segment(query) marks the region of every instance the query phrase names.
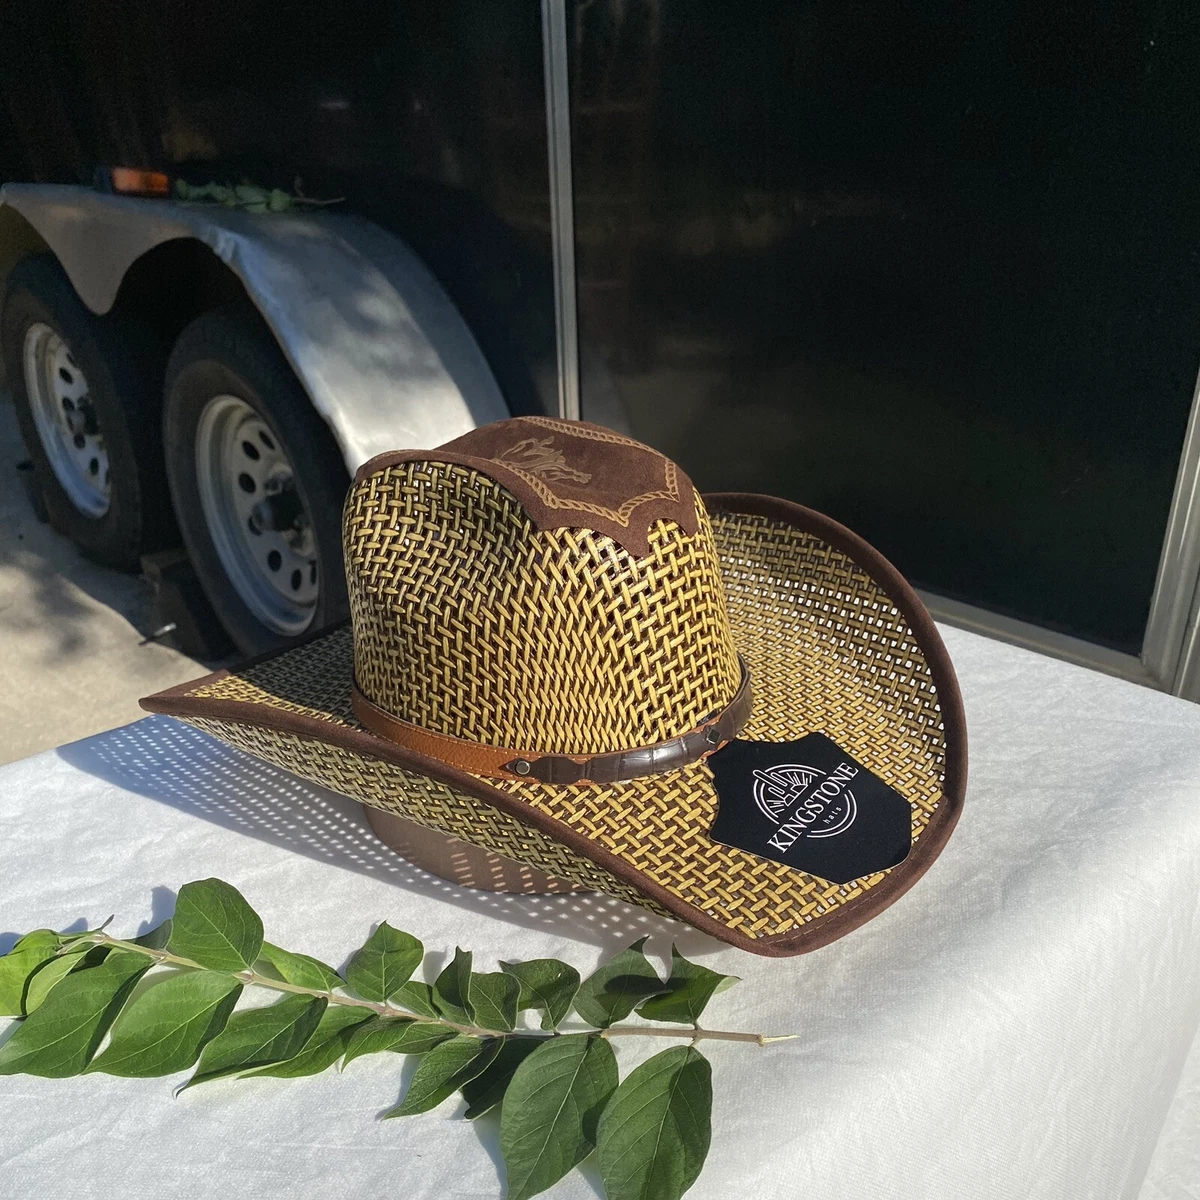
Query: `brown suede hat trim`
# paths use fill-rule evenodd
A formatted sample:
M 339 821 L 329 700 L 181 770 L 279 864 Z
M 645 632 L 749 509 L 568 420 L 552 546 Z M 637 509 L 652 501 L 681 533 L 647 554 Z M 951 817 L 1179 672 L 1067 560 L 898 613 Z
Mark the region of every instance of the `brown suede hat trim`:
M 759 955 L 781 957 L 817 950 L 857 928 L 895 902 L 925 873 L 944 847 L 961 814 L 967 777 L 966 725 L 961 696 L 951 661 L 934 623 L 914 591 L 890 562 L 860 537 L 826 516 L 788 501 L 754 494 L 722 493 L 704 496 L 709 511 L 759 515 L 815 534 L 842 551 L 879 582 L 909 624 L 923 650 L 938 695 L 946 744 L 946 767 L 942 799 L 907 858 L 874 887 L 800 929 L 756 939 L 730 929 L 649 880 L 623 860 L 558 821 L 480 779 L 365 732 L 261 704 L 193 697 L 190 692 L 233 673 L 224 669 L 140 700 L 144 710 L 184 718 L 197 717 L 275 729 L 389 762 L 440 781 L 484 801 L 542 831 L 640 891 L 683 920 L 729 944 Z M 277 650 L 244 663 L 242 668 L 277 655 Z M 325 629 L 308 641 L 330 633 Z
M 516 497 L 537 529 L 587 528 L 608 536 L 639 559 L 648 553 L 648 529 L 658 520 L 674 521 L 690 535 L 696 534 L 697 520 L 691 481 L 674 462 L 647 446 L 602 427 L 579 421 L 568 422 L 548 417 L 521 417 L 486 424 L 433 450 L 390 451 L 372 458 L 355 472 L 356 488 L 386 468 L 408 462 L 447 462 L 471 468 L 502 484 Z

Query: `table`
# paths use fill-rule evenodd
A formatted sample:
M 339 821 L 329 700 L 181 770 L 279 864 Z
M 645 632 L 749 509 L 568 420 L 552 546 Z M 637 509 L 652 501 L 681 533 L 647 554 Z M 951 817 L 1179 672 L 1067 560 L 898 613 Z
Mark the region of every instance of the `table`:
M 0 811 L 6 843 L 0 880 L 0 950 L 31 926 L 83 927 L 116 912 L 114 932 L 131 935 L 170 915 L 177 886 L 213 874 L 235 883 L 265 918 L 269 939 L 340 964 L 382 918 L 417 934 L 430 949 L 473 948 L 482 970 L 495 958 L 563 957 L 583 969 L 643 934 L 660 960 L 675 939 L 683 952 L 744 981 L 714 1001 L 706 1018 L 713 1026 L 802 1035 L 772 1048 L 713 1042 L 714 1134 L 710 1159 L 692 1197 L 960 1200 L 966 1197 L 1177 1200 L 1200 1197 L 1200 1049 L 1188 1058 L 1200 1017 L 1200 707 L 953 629 L 944 632 L 966 696 L 972 773 L 962 822 L 941 858 L 908 896 L 857 932 L 814 954 L 776 961 L 739 953 L 697 932 L 601 896 L 511 897 L 462 890 L 422 874 L 374 840 L 357 805 L 243 756 L 167 718 L 152 718 L 0 769 Z M 342 1076 L 212 1083 L 171 1100 L 172 1080 L 0 1078 L 0 1152 L 6 1197 L 308 1197 L 388 1195 L 493 1199 L 501 1194 L 497 1123 L 459 1121 L 453 1104 L 409 1120 L 374 1120 L 399 1094 L 402 1060 L 382 1054 L 356 1061 Z M 572 1174 L 550 1194 L 563 1200 L 599 1195 L 596 1173 Z

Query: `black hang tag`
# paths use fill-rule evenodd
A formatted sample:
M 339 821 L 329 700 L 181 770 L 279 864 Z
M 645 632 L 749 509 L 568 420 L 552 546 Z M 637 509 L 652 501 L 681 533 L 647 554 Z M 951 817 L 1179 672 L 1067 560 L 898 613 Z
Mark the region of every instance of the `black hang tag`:
M 734 740 L 707 760 L 713 771 L 720 806 L 709 835 L 716 840 L 836 883 L 845 883 L 897 865 L 905 859 L 911 846 L 911 806 L 905 798 L 824 735 L 815 732 L 795 741 L 777 743 Z

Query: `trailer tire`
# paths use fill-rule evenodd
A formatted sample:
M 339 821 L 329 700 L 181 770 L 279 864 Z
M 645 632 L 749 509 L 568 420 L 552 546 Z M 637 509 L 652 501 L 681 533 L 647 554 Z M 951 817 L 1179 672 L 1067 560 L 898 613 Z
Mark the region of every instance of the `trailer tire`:
M 19 427 L 51 525 L 92 559 L 120 569 L 137 570 L 142 554 L 171 544 L 177 536 L 166 494 L 158 416 L 165 352 L 161 342 L 132 319 L 114 314 L 97 316 L 85 307 L 54 255 L 42 254 L 20 261 L 9 274 L 0 317 L 0 340 Z
M 241 651 L 252 656 L 277 649 L 345 619 L 348 612 L 341 546 L 341 510 L 350 479 L 329 428 L 315 410 L 262 319 L 248 304 L 238 303 L 203 314 L 182 331 L 166 367 L 163 431 L 167 474 L 182 536 L 198 578 L 224 628 Z

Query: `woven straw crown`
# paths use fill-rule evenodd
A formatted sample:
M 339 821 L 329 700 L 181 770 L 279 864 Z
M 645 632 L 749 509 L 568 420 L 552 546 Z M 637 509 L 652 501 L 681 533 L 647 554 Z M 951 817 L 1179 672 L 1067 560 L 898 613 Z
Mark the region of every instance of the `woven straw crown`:
M 596 754 L 659 742 L 689 732 L 730 702 L 740 682 L 739 668 L 712 530 L 699 495 L 687 484 L 698 513 L 693 536 L 671 519 L 653 521 L 648 530 L 649 553 L 637 558 L 611 537 L 580 528 L 537 529 L 514 494 L 479 469 L 448 462 L 408 460 L 360 476 L 348 495 L 344 517 L 345 558 L 354 634 L 354 667 L 360 691 L 384 711 L 435 733 L 536 753 Z

